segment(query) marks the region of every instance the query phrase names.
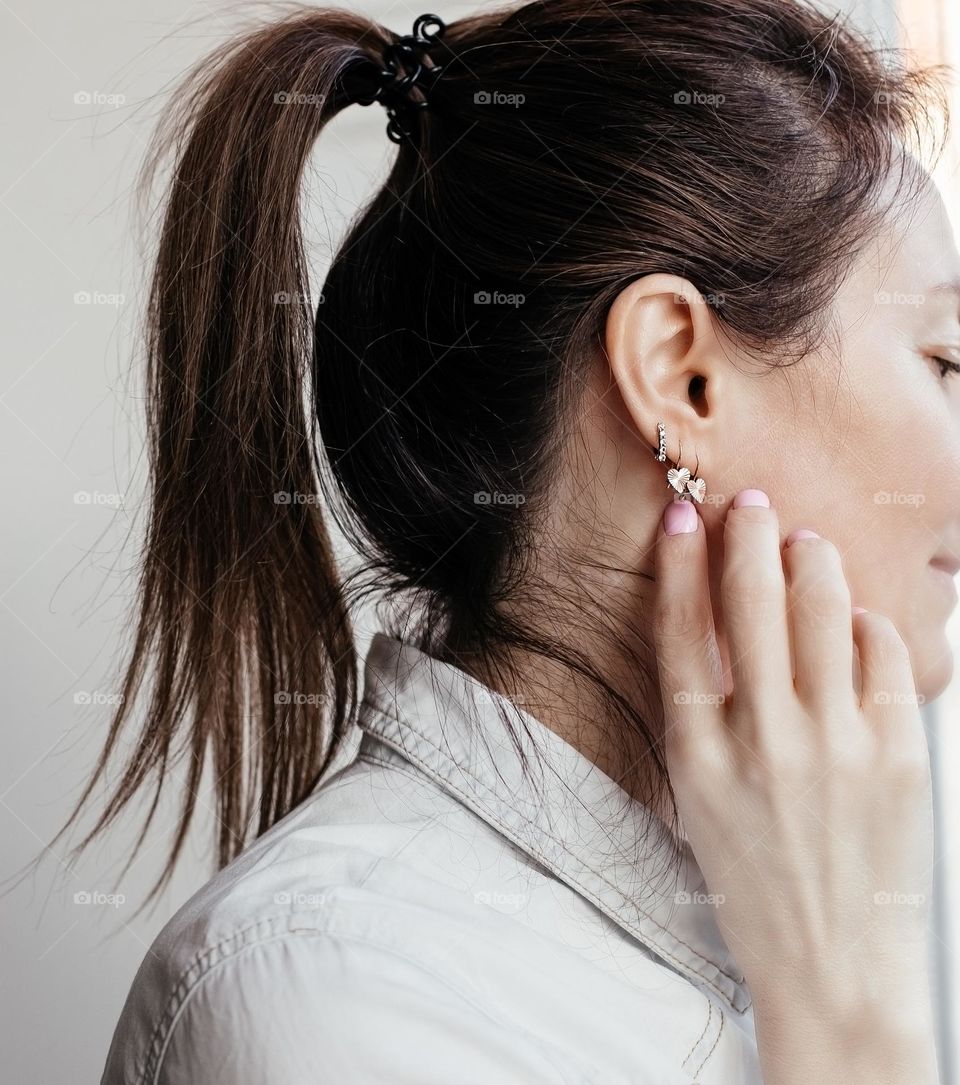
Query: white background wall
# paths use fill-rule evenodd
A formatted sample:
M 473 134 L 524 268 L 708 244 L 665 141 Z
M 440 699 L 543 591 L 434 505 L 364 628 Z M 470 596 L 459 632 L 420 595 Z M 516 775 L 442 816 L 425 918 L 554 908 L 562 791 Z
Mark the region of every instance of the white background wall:
M 0 457 L 5 511 L 0 563 L 0 657 L 5 714 L 0 761 L 0 843 L 3 875 L 13 875 L 41 853 L 41 866 L 18 882 L 8 876 L 1 895 L 3 1080 L 25 1085 L 98 1080 L 113 1027 L 135 970 L 164 919 L 209 875 L 205 810 L 175 880 L 151 914 L 131 915 L 156 875 L 166 844 L 165 819 L 119 887 L 115 885 L 138 823 L 131 818 L 71 870 L 65 865 L 65 847 L 43 851 L 77 796 L 104 738 L 116 677 L 130 640 L 122 621 L 128 612 L 144 482 L 138 324 L 144 265 L 130 189 L 158 108 L 172 79 L 231 32 L 254 7 L 175 0 L 99 0 L 94 4 L 4 2 L 0 7 L 4 133 L 0 199 L 5 347 L 0 368 Z M 318 144 L 310 226 L 319 283 L 331 245 L 395 152 L 385 135 L 382 110 L 354 108 L 337 120 Z M 425 8 L 387 2 L 355 5 L 400 33 L 425 9 L 452 20 L 476 6 L 431 0 Z M 124 903 L 77 904 L 75 893 L 124 893 Z

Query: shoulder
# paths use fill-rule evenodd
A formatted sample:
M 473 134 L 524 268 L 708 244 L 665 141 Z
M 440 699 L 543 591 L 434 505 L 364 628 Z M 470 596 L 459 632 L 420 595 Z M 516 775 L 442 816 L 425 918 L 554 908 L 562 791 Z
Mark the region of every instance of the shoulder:
M 456 946 L 477 916 L 476 900 L 460 884 L 444 852 L 452 838 L 462 850 L 466 831 L 479 852 L 499 846 L 481 823 L 465 818 L 450 838 L 450 821 L 461 808 L 438 790 L 395 776 L 394 767 L 356 761 L 196 893 L 168 922 L 144 958 L 115 1032 L 102 1085 L 179 1085 L 183 1083 L 343 1082 L 375 1080 L 462 1081 L 464 1052 L 477 1061 L 474 1080 L 569 1081 L 549 1048 L 505 1018 L 457 962 Z
M 289 1085 L 400 1080 L 438 1083 L 462 1078 L 465 1053 L 469 1053 L 476 1081 L 561 1082 L 551 1052 L 494 1013 L 424 961 L 380 939 L 357 939 L 336 929 L 288 924 L 270 933 L 264 931 L 220 949 L 172 998 L 151 1039 L 146 1058 L 131 1076 L 105 1077 L 108 1085 L 121 1081 L 155 1085 L 283 1083 Z

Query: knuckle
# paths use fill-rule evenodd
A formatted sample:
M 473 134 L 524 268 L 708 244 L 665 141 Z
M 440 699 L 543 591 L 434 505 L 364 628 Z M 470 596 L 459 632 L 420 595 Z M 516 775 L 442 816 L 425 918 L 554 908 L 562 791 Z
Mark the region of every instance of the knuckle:
M 831 571 L 826 571 L 817 576 L 795 583 L 791 607 L 803 615 L 820 624 L 850 623 L 851 599 L 849 589 L 844 579 L 836 575 Z
M 736 607 L 750 611 L 763 611 L 782 595 L 783 587 L 782 577 L 779 570 L 773 570 L 763 566 L 747 569 L 736 564 L 728 567 L 722 572 L 720 586 L 721 596 L 726 607 Z
M 829 759 L 830 771 L 834 779 L 843 782 L 851 788 L 857 788 L 873 775 L 872 763 L 874 746 L 874 740 L 867 727 L 860 725 L 841 736 L 835 732 L 833 739 L 829 746 Z
M 777 781 L 781 783 L 796 786 L 806 783 L 816 768 L 811 749 L 803 741 L 793 739 L 775 729 L 762 729 L 758 742 L 758 750 L 768 773 Z
M 909 651 L 894 622 L 887 615 L 871 612 L 861 615 L 862 638 L 880 667 L 909 665 L 910 661 Z
M 914 726 L 906 727 L 897 726 L 888 734 L 884 734 L 884 725 L 889 725 L 887 720 L 874 725 L 878 741 L 878 756 L 877 760 L 878 776 L 895 794 L 915 796 L 924 792 L 931 787 L 931 763 L 926 739 L 921 723 L 917 720 Z
M 681 730 L 667 746 L 667 759 L 670 781 L 673 788 L 686 794 L 688 803 L 695 802 L 701 810 L 712 813 L 712 808 L 716 803 L 718 815 L 729 806 L 728 785 L 733 783 L 733 760 L 728 749 L 720 737 L 711 732 L 694 734 Z
M 701 600 L 689 597 L 665 595 L 656 602 L 654 617 L 655 627 L 661 639 L 701 640 L 707 638 L 712 622 L 712 615 Z
M 915 794 L 924 792 L 930 783 L 931 774 L 929 758 L 925 750 L 917 750 L 899 753 L 889 772 L 891 785 L 898 793 L 910 793 Z
M 741 786 L 753 793 L 770 793 L 778 791 L 785 796 L 802 789 L 806 776 L 806 763 L 800 758 L 787 756 L 786 748 L 769 739 L 769 741 L 757 741 L 750 750 L 742 753 L 738 760 L 738 777 Z
M 669 751 L 672 763 L 671 772 L 676 768 L 683 767 L 698 774 L 716 763 L 720 754 L 716 740 L 702 729 L 690 728 L 678 722 L 672 722 L 667 725 L 664 736 L 666 749 Z

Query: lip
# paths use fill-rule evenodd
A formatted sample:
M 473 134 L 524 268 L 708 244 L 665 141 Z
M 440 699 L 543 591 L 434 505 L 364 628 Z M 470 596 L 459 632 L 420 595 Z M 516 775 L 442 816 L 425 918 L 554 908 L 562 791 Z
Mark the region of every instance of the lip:
M 946 573 L 952 577 L 960 573 L 960 559 L 949 557 L 938 557 L 929 562 L 932 567 Z

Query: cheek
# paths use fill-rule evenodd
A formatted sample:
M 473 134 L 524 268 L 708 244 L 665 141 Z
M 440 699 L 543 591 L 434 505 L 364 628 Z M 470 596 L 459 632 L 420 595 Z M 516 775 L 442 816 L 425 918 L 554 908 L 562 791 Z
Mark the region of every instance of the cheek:
M 960 374 L 954 380 L 950 405 L 949 424 L 939 436 L 938 448 L 931 458 L 930 480 L 925 490 L 932 505 L 941 514 L 943 523 L 948 525 L 946 543 L 951 543 L 955 550 L 960 550 Z
M 931 568 L 930 562 L 936 554 L 955 553 L 960 537 L 960 419 L 944 409 L 946 398 L 928 404 L 926 412 L 907 419 L 897 433 L 907 433 L 892 456 L 889 449 L 880 456 L 876 484 L 870 496 L 873 505 L 871 539 L 864 540 L 865 552 L 851 558 L 849 579 L 857 584 L 860 604 L 887 614 L 894 621 L 911 654 L 918 692 L 928 701 L 941 694 L 953 675 L 954 660 L 945 628 L 957 604 L 956 586 L 946 575 Z
M 778 505 L 783 533 L 808 526 L 831 540 L 840 551 L 853 603 L 889 615 L 910 649 L 916 674 L 931 691 L 946 684 L 954 663 L 943 630 L 956 600 L 948 580 L 928 565 L 935 554 L 960 543 L 960 416 L 951 411 L 942 387 L 916 378 L 891 387 L 878 380 L 870 391 L 841 404 L 836 416 L 849 420 L 833 429 L 824 424 L 821 441 L 800 441 L 790 456 L 783 456 Z
M 791 399 L 792 409 L 771 438 L 769 429 L 756 425 L 749 448 L 730 458 L 737 468 L 722 484 L 731 496 L 742 486 L 757 486 L 769 493 L 779 515 L 782 536 L 805 526 L 831 540 L 840 552 L 853 603 L 885 614 L 893 620 L 911 652 L 919 692 L 928 698 L 938 695 L 951 677 L 953 662 L 944 630 L 955 601 L 949 583 L 928 565 L 936 553 L 960 542 L 960 393 L 951 402 L 913 357 L 896 355 L 880 370 L 850 372 L 838 395 L 829 401 L 804 401 L 802 392 Z M 712 590 L 719 591 L 720 567 L 712 567 Z M 879 350 L 870 353 L 871 366 L 885 354 Z
M 960 521 L 960 417 L 953 411 L 942 385 L 919 377 L 892 387 L 878 387 L 869 394 L 878 396 L 875 413 L 865 409 L 856 425 L 849 427 L 837 456 L 841 466 L 838 476 L 846 495 L 841 537 L 846 541 L 845 557 L 865 589 L 869 586 L 871 593 L 882 587 L 876 602 L 896 599 L 926 585 L 929 561 L 952 543 L 956 545 Z

